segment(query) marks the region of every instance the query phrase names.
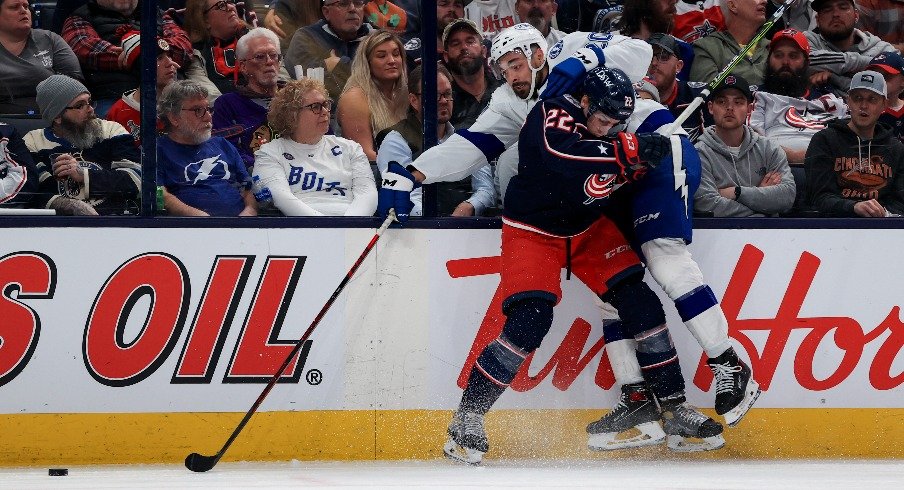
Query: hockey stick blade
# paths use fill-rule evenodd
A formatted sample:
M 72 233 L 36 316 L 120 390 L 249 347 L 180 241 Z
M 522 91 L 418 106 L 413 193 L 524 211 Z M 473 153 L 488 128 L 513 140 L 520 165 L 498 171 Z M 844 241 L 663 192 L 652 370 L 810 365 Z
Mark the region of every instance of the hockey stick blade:
M 213 468 L 218 462 L 241 432 L 247 423 L 256 412 L 269 393 L 283 375 L 293 359 L 298 355 L 305 343 L 357 270 L 374 247 L 381 236 L 396 217 L 394 210 L 390 210 L 388 215 L 350 269 L 304 333 L 296 343 L 281 365 L 272 376 L 261 393 L 228 438 L 220 450 L 213 456 L 204 456 L 197 453 L 192 453 L 185 458 L 185 467 L 194 472 L 206 472 Z
M 185 458 L 185 464 L 186 468 L 193 472 L 200 473 L 207 472 L 215 466 L 221 457 L 221 453 L 213 456 L 204 456 L 197 453 L 192 453 Z

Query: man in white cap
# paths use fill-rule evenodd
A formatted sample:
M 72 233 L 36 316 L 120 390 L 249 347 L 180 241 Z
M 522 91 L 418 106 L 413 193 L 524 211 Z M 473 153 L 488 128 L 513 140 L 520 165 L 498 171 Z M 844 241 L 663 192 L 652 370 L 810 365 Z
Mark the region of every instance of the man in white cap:
M 834 121 L 825 129 L 813 136 L 805 157 L 808 203 L 822 215 L 848 217 L 884 217 L 904 215 L 904 146 L 886 126 L 876 124 L 887 105 L 887 86 L 882 74 L 867 69 L 854 75 L 849 87 L 849 101 L 850 119 Z
M 140 153 L 132 137 L 120 123 L 99 119 L 95 113 L 91 94 L 81 82 L 64 75 L 52 75 L 37 85 L 37 102 L 46 128 L 33 130 L 25 135 L 25 142 L 36 164 L 41 189 L 50 196 L 43 205 L 64 214 L 134 214 L 139 210 L 140 182 Z

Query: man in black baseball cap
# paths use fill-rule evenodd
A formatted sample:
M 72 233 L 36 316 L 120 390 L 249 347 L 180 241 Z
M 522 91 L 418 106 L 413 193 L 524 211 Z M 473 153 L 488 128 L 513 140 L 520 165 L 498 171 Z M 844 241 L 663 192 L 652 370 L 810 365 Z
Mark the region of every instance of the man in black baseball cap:
M 666 106 L 674 116 L 678 117 L 700 92 L 704 84 L 692 83 L 678 79 L 678 74 L 685 68 L 680 43 L 675 37 L 664 33 L 653 33 L 646 41 L 653 48 L 653 56 L 647 73 L 648 77 L 659 92 L 659 102 Z M 694 142 L 704 127 L 703 109 L 701 108 L 689 117 L 681 126 L 689 133 L 690 140 Z
M 753 95 L 748 82 L 740 76 L 736 75 L 728 75 L 711 93 L 707 100 L 711 102 L 724 92 L 730 90 L 738 90 L 747 99 L 748 103 L 753 102 Z
M 747 123 L 753 100 L 749 82 L 740 76 L 730 75 L 711 92 L 707 107 L 715 123 L 706 129 L 695 146 L 700 154 L 701 164 L 701 182 L 695 194 L 695 210 L 705 212 L 711 212 L 716 217 L 770 216 L 789 211 L 793 205 L 796 193 L 795 184 L 785 154 L 777 144 L 751 130 Z
M 443 52 L 442 56 L 444 63 L 452 74 L 453 106 L 451 124 L 457 128 L 467 129 L 488 104 L 493 91 L 501 83 L 490 75 L 486 65 L 487 49 L 483 42 L 482 32 L 472 20 L 460 18 L 449 23 L 443 31 L 441 37 Z

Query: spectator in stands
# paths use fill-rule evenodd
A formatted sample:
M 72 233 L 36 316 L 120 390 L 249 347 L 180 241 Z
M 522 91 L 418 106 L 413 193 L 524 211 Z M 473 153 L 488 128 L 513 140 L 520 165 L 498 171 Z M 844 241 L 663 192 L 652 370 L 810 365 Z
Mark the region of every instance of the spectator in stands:
M 901 25 L 904 20 L 904 0 L 856 0 L 855 5 L 860 15 L 858 25 L 861 30 L 872 33 L 884 41 L 891 43 L 898 52 L 904 51 L 904 30 Z
M 824 94 L 812 86 L 807 75 L 809 44 L 802 32 L 792 29 L 776 32 L 770 44 L 766 75 L 760 90 L 756 92 L 754 108 L 750 118 L 750 125 L 755 131 L 780 145 L 784 150 L 793 170 L 803 164 L 805 154 L 811 138 L 831 120 L 846 116 L 847 106 L 842 99 L 832 94 Z M 802 173 L 795 176 L 803 177 Z
M 714 79 L 718 72 L 740 53 L 760 29 L 765 21 L 767 0 L 727 0 L 725 12 L 726 30 L 713 33 L 694 42 L 694 60 L 690 70 L 691 81 L 709 82 Z M 760 85 L 763 81 L 768 51 L 768 41 L 761 41 L 748 52 L 732 70 L 733 74 L 741 76 L 754 85 Z
M 850 75 L 862 69 L 874 56 L 886 51 L 896 51 L 893 46 L 870 33 L 855 28 L 859 15 L 853 0 L 813 0 L 812 6 L 815 11 L 818 31 L 805 31 L 812 52 L 825 51 L 846 54 L 848 58 L 853 57 L 860 59 L 860 64 L 844 64 L 840 66 L 830 66 L 816 74 L 811 74 L 811 79 L 816 85 L 828 82 L 837 94 L 843 96 L 850 84 Z
M 321 10 L 319 2 L 307 0 L 275 0 L 270 6 L 265 16 L 263 25 L 274 32 L 280 39 L 281 50 L 287 50 L 293 34 L 300 28 L 314 23 L 321 19 Z
M 700 154 L 701 164 L 701 183 L 694 197 L 695 211 L 712 212 L 715 217 L 733 217 L 770 216 L 789 211 L 795 201 L 795 184 L 786 157 L 779 146 L 750 130 L 746 123 L 753 99 L 748 82 L 739 76 L 729 75 L 710 95 L 707 107 L 715 122 L 714 126 L 708 127 L 695 146 Z
M 466 129 L 470 127 L 489 102 L 493 92 L 502 82 L 492 76 L 486 64 L 487 56 L 487 49 L 477 27 L 472 21 L 465 19 L 457 19 L 447 25 L 442 34 L 443 59 L 452 76 L 453 103 L 451 124 L 458 129 Z
M 677 117 L 696 97 L 700 92 L 703 85 L 699 83 L 691 83 L 676 79 L 684 67 L 678 40 L 669 34 L 655 33 L 646 40 L 653 48 L 653 55 L 647 75 L 658 91 L 660 102 L 664 105 Z M 692 142 L 703 132 L 704 120 L 701 108 L 689 117 L 682 125 L 687 130 Z
M 878 122 L 891 128 L 896 137 L 904 143 L 904 101 L 902 97 L 904 93 L 904 57 L 894 51 L 882 53 L 872 59 L 867 69 L 881 73 L 885 79 L 888 93 L 888 106 L 880 116 Z
M 107 114 L 105 119 L 119 123 L 128 130 L 138 145 L 140 141 L 141 114 L 140 109 L 141 96 L 139 87 L 126 93 L 117 101 L 113 105 Z M 170 56 L 171 49 L 168 43 L 163 39 L 157 39 L 156 79 L 156 94 L 158 100 L 163 89 L 175 80 L 178 66 Z M 158 129 L 163 128 L 159 124 Z
M 595 24 L 594 31 L 602 32 L 617 31 L 624 35 L 637 39 L 648 40 L 654 33 L 673 33 L 678 18 L 676 6 L 676 0 L 625 0 L 620 18 L 614 11 L 606 15 L 600 14 Z M 676 35 L 678 49 L 675 55 L 683 61 L 683 67 L 677 76 L 679 80 L 690 81 L 689 75 L 694 57 L 694 50 L 689 41 L 685 41 Z M 710 8 L 698 13 L 708 16 L 704 21 L 709 28 L 716 30 L 710 22 L 713 12 L 718 13 L 719 26 L 722 21 L 721 12 L 717 5 L 715 9 Z M 598 24 L 610 22 L 614 17 L 616 24 L 610 28 Z M 701 28 L 702 35 L 709 34 L 708 30 Z M 699 32 L 692 29 L 691 32 Z
M 793 29 L 788 29 L 777 32 L 770 42 L 764 81 L 758 89 L 774 94 L 811 100 L 818 98 L 828 92 L 813 86 L 808 76 L 810 64 L 810 47 L 805 35 L 801 32 Z
M 79 59 L 86 82 L 97 104 L 96 109 L 99 114 L 106 114 L 114 102 L 126 92 L 140 85 L 140 64 L 136 62 L 140 56 L 138 0 L 89 0 L 87 4 L 75 10 L 65 23 L 62 35 Z M 184 68 L 191 60 L 191 44 L 186 33 L 167 16 L 158 10 L 157 25 L 157 35 L 167 41 L 171 49 L 170 58 Z
M 39 206 L 38 195 L 38 176 L 32 157 L 22 137 L 14 126 L 4 123 L 0 123 L 0 209 L 12 209 L 33 208 Z
M 291 76 L 297 79 L 301 76 L 296 70 L 296 65 L 305 68 L 324 68 L 324 82 L 332 99 L 338 100 L 350 76 L 352 60 L 363 38 L 374 29 L 371 25 L 364 22 L 363 9 L 366 0 L 321 0 L 323 19 L 315 23 L 298 29 L 293 35 L 285 60 L 285 65 Z
M 407 94 L 407 75 L 405 69 L 405 52 L 402 44 L 398 37 L 386 31 L 375 31 L 364 38 L 352 63 L 351 74 L 337 105 L 337 120 L 344 136 L 359 143 L 370 161 L 376 161 L 376 149 L 374 145 L 374 138 L 376 134 L 404 119 L 408 105 Z
M 473 21 L 482 30 L 481 34 L 485 39 L 490 40 L 503 29 L 510 27 L 518 23 L 518 17 L 515 6 L 516 0 L 475 0 L 477 1 L 466 2 L 464 16 L 466 18 Z
M 56 209 L 59 214 L 133 214 L 138 213 L 141 181 L 139 152 L 131 135 L 118 123 L 101 119 L 96 116 L 92 103 L 92 95 L 82 83 L 65 75 L 52 75 L 37 85 L 37 98 L 42 118 L 49 127 L 31 131 L 23 138 L 36 163 L 41 190 L 50 198 L 42 199 L 42 207 Z
M 863 71 L 854 75 L 849 88 L 850 119 L 831 122 L 829 127 L 814 136 L 806 153 L 807 194 L 808 202 L 823 216 L 860 217 L 904 216 L 904 145 L 894 137 L 890 129 L 876 122 L 887 105 L 887 90 L 885 80 L 879 72 Z
M 240 38 L 236 47 L 236 54 L 243 81 L 238 86 L 236 91 L 220 96 L 214 104 L 213 127 L 215 131 L 224 131 L 224 137 L 236 146 L 249 172 L 254 164 L 254 153 L 262 145 L 278 137 L 267 120 L 267 115 L 271 101 L 284 82 L 278 79 L 281 56 L 278 38 L 272 31 L 265 28 L 255 28 Z
M 443 36 L 448 26 L 457 19 L 464 17 L 464 6 L 466 2 L 462 0 L 437 0 L 437 46 L 438 54 L 442 55 L 444 48 Z
M 374 175 L 363 149 L 354 141 L 326 134 L 329 125 L 332 102 L 323 83 L 312 78 L 289 82 L 276 96 L 271 104 L 269 121 L 282 136 L 262 146 L 255 154 L 254 176 L 263 193 L 271 196 L 275 206 L 287 216 L 372 216 L 377 207 L 377 190 Z
M 185 28 L 192 42 L 195 53 L 194 61 L 202 65 L 209 80 L 213 83 L 220 94 L 228 93 L 235 90 L 235 82 L 238 76 L 238 69 L 235 50 L 238 39 L 248 31 L 249 27 L 239 15 L 234 0 L 187 0 L 185 12 Z
M 35 86 L 54 73 L 64 74 L 77 79 L 84 79 L 78 61 L 70 47 L 57 33 L 41 29 L 32 29 L 32 16 L 28 0 L 0 0 L 0 45 L 4 49 L 0 49 L 0 113 L 37 114 L 38 108 L 35 99 Z
M 674 23 L 677 0 L 625 0 L 620 18 L 613 27 L 623 35 L 639 39 L 648 39 L 653 33 L 671 33 Z
M 157 182 L 164 187 L 164 207 L 171 216 L 257 216 L 257 205 L 250 188 L 251 179 L 239 154 L 234 146 L 221 137 L 212 136 L 211 110 L 206 88 L 190 80 L 173 82 L 162 93 L 157 105 L 158 115 L 163 122 L 167 134 L 157 139 Z
M 395 161 L 405 167 L 422 153 L 423 122 L 422 67 L 418 66 L 410 75 L 408 81 L 408 96 L 410 105 L 406 119 L 395 125 L 380 132 L 376 138 L 379 149 L 377 159 L 377 164 L 381 173 L 386 172 L 390 161 Z M 457 182 L 435 184 L 438 197 L 438 213 L 442 215 L 463 216 L 480 216 L 487 208 L 495 206 L 495 191 L 491 167 L 487 164 L 472 176 Z M 456 130 L 450 123 L 453 101 L 453 93 L 450 73 L 444 66 L 437 66 L 437 142 L 442 143 Z M 421 190 L 417 189 L 412 194 L 412 201 L 415 206 L 411 213 L 414 216 L 422 216 Z
M 552 24 L 558 8 L 558 5 L 555 0 L 516 0 L 515 5 L 515 10 L 521 22 L 529 23 L 542 33 L 546 39 L 549 46 L 552 46 L 567 34 L 552 27 Z

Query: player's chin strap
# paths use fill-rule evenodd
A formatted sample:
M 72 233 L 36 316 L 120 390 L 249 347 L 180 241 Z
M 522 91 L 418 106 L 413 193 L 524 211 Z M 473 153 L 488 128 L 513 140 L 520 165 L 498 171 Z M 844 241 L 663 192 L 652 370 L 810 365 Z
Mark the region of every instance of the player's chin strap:
M 786 0 L 783 4 L 779 6 L 770 19 L 765 22 L 759 31 L 733 59 L 730 63 L 723 68 L 717 75 L 684 110 L 668 128 L 666 134 L 673 134 L 697 109 L 711 93 L 730 73 L 736 66 L 760 40 L 764 37 L 767 32 L 782 16 L 787 8 L 788 8 L 798 0 Z
M 525 100 L 529 101 L 536 95 L 538 98 L 540 93 L 539 89 L 543 87 L 537 87 L 537 81 L 538 73 L 543 70 L 543 68 L 547 66 L 547 61 L 545 59 L 539 68 L 534 68 L 532 63 L 530 59 L 528 59 L 528 65 L 531 71 L 531 85 L 530 89 L 529 94 Z

